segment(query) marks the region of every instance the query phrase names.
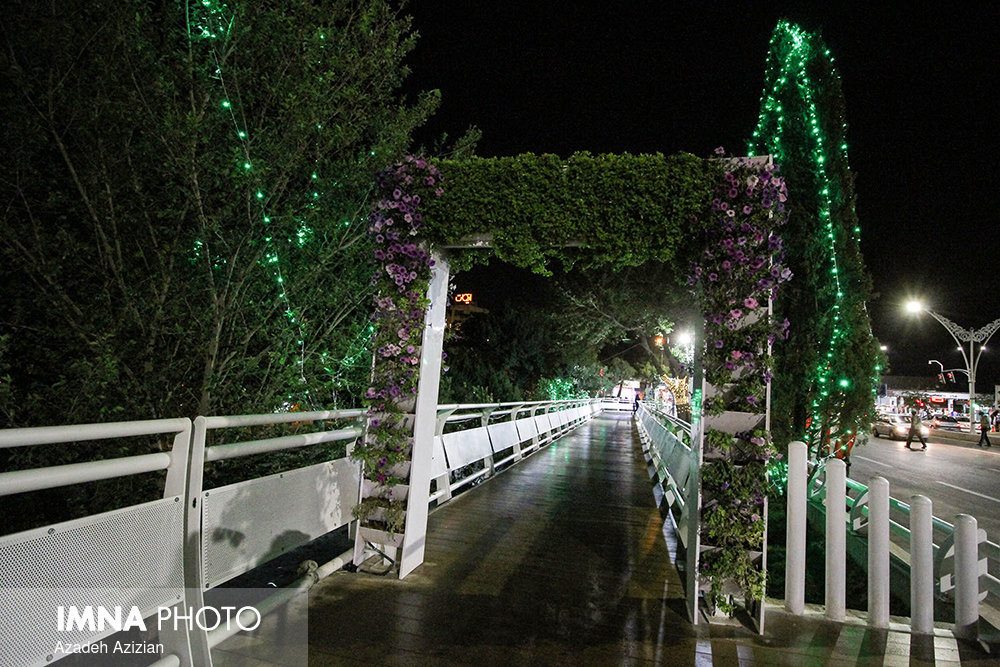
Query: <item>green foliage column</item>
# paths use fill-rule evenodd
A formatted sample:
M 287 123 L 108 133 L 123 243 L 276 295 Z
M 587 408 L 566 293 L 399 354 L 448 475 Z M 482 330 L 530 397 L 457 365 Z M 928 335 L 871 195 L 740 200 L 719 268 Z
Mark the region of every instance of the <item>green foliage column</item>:
M 860 228 L 855 211 L 854 180 L 848 165 L 846 111 L 839 77 L 831 55 L 820 37 L 782 20 L 774 31 L 770 45 L 760 117 L 748 147 L 749 155 L 772 155 L 782 166 L 793 207 L 784 233 L 787 263 L 796 277 L 775 304 L 776 316 L 792 321 L 790 341 L 776 352 L 776 380 L 773 387 L 773 431 L 778 444 L 801 438 L 810 443 L 813 457 L 835 452 L 847 456 L 857 434 L 865 431 L 872 415 L 877 382 L 882 363 L 877 343 L 872 335 L 866 305 L 873 291 L 859 248 Z

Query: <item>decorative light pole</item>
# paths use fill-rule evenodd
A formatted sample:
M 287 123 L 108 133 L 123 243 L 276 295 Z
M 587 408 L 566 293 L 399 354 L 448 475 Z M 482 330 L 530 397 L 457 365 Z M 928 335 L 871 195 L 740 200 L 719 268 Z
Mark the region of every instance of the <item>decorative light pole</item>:
M 976 371 L 981 354 L 990 338 L 1000 327 L 1000 318 L 977 330 L 963 328 L 941 315 L 928 308 L 918 301 L 911 301 L 906 304 L 907 312 L 916 313 L 926 312 L 946 328 L 956 342 L 965 362 L 967 375 L 969 379 L 970 433 L 975 433 L 975 385 Z M 968 352 L 962 345 L 968 342 Z M 980 343 L 978 351 L 975 347 L 976 343 Z

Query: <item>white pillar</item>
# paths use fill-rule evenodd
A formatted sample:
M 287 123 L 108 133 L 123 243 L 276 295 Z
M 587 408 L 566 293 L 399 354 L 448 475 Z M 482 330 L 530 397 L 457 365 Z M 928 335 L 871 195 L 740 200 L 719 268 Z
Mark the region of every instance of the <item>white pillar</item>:
M 955 602 L 955 620 L 953 630 L 957 637 L 976 638 L 979 615 L 979 578 L 978 531 L 977 520 L 970 515 L 960 514 L 955 517 L 954 532 Z
M 846 616 L 846 464 L 842 459 L 829 459 L 826 465 L 826 496 L 825 500 L 826 514 L 826 551 L 825 602 L 827 619 L 837 622 L 843 622 Z
M 868 556 L 868 625 L 878 628 L 889 628 L 890 567 L 889 554 L 889 482 L 881 477 L 875 477 L 869 481 Z
M 788 454 L 786 541 L 785 594 L 786 608 L 790 613 L 800 615 L 804 613 L 805 579 L 806 570 L 805 565 L 807 510 L 807 445 L 799 440 L 789 443 Z
M 449 275 L 449 264 L 441 254 L 435 251 L 432 255 L 434 263 L 428 294 L 430 305 L 426 317 L 421 350 L 420 367 L 414 425 L 414 441 L 411 461 L 405 530 L 399 567 L 399 577 L 403 578 L 422 563 L 425 548 L 434 436 L 441 370 Z
M 911 632 L 928 634 L 933 632 L 934 622 L 934 593 L 932 501 L 924 495 L 913 495 L 910 504 L 910 580 L 911 602 Z

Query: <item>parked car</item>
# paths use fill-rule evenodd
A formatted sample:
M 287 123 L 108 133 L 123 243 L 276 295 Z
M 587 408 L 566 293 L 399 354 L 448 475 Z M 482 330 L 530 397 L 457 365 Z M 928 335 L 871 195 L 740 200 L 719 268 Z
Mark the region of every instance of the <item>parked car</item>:
M 902 414 L 878 414 L 873 424 L 873 435 L 876 437 L 883 437 L 905 439 L 909 433 L 910 425 L 910 417 Z M 920 428 L 920 433 L 926 438 L 929 434 L 929 427 L 923 422 Z

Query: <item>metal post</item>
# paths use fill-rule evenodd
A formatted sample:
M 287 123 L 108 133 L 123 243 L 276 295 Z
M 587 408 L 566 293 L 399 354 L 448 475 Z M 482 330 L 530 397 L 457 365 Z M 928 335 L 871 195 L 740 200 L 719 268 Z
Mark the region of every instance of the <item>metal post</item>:
M 934 595 L 932 502 L 928 497 L 921 495 L 912 495 L 910 505 L 910 552 L 911 632 L 927 634 L 934 632 Z
M 878 628 L 889 628 L 889 596 L 890 592 L 889 567 L 889 482 L 881 477 L 875 477 L 869 483 L 868 559 L 868 625 Z
M 957 637 L 976 638 L 979 615 L 979 577 L 978 532 L 977 520 L 970 515 L 960 514 L 955 517 L 954 530 L 954 542 L 955 554 L 954 558 L 955 576 L 955 619 L 953 631 Z
M 825 501 L 826 513 L 826 550 L 825 603 L 827 620 L 843 622 L 846 616 L 846 463 L 840 459 L 829 459 L 826 465 Z
M 399 567 L 399 578 L 404 577 L 422 563 L 425 547 L 433 448 L 441 370 L 449 273 L 449 264 L 440 252 L 435 251 L 432 255 L 434 263 L 428 294 L 430 302 L 426 320 L 421 351 L 421 362 L 414 422 L 414 441 L 411 461 L 405 530 Z
M 807 503 L 807 445 L 799 440 L 789 443 L 788 454 L 787 506 L 785 590 L 786 608 L 792 614 L 800 615 L 804 614 L 805 580 L 806 523 Z
M 974 356 L 974 339 L 969 339 L 969 356 L 967 361 L 969 374 L 969 392 L 970 400 L 969 404 L 970 413 L 969 417 L 970 433 L 974 434 L 976 430 L 975 380 L 977 361 Z

